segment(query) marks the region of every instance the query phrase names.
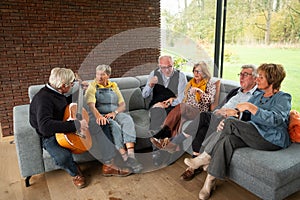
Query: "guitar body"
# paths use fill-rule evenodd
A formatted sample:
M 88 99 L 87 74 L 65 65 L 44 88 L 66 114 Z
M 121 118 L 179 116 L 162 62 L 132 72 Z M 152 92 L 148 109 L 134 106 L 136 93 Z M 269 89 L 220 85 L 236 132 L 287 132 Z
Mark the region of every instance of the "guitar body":
M 92 144 L 92 141 L 90 133 L 88 129 L 86 131 L 82 132 L 78 132 L 79 130 L 78 131 L 74 133 L 56 133 L 56 139 L 59 144 L 63 147 L 70 149 L 74 154 L 79 154 L 87 151 L 91 148 Z M 77 110 L 78 108 L 77 103 L 71 103 L 66 107 L 64 115 L 64 121 L 73 120 L 77 119 L 76 118 Z M 88 113 L 85 108 L 82 108 L 81 115 L 82 115 L 82 119 L 85 119 L 88 123 L 89 121 L 89 117 Z

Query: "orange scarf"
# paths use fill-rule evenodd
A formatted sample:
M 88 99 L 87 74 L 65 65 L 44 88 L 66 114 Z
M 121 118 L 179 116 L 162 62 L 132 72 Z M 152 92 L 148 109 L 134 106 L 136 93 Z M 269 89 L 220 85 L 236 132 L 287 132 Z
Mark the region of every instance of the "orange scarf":
M 206 88 L 208 80 L 207 79 L 203 79 L 198 83 L 196 83 L 194 78 L 192 78 L 188 83 L 185 89 L 185 97 L 184 102 L 186 102 L 187 98 L 188 94 L 187 96 L 188 91 L 191 87 L 195 87 L 201 89 L 204 93 L 206 90 Z M 197 91 L 195 97 L 197 102 L 199 102 L 201 98 L 199 91 L 198 93 Z

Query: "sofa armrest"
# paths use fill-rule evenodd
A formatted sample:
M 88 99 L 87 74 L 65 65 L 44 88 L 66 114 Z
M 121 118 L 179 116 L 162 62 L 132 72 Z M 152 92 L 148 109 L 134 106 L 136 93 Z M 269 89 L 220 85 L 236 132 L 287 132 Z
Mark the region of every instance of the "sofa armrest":
M 16 146 L 16 150 L 18 159 L 20 172 L 23 177 L 29 177 L 36 174 L 42 173 L 45 171 L 44 169 L 42 149 L 41 145 L 40 138 L 35 131 L 31 126 L 29 122 L 29 104 L 25 105 L 15 106 L 13 109 L 13 117 L 14 137 Z

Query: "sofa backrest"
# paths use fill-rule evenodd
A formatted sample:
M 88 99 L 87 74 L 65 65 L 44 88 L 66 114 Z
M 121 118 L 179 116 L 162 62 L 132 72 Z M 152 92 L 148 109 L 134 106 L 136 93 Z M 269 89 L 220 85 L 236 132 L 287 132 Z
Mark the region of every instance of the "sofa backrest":
M 129 111 L 139 109 L 144 109 L 146 108 L 144 99 L 143 99 L 140 86 L 140 82 L 137 78 L 133 77 L 122 77 L 118 78 L 111 78 L 110 80 L 117 83 L 120 90 L 124 98 L 126 105 L 126 110 Z M 33 96 L 39 91 L 39 90 L 45 86 L 46 85 L 42 84 L 40 85 L 35 85 L 29 86 L 28 91 L 29 99 L 31 103 Z M 77 91 L 78 89 L 78 85 L 76 81 L 71 93 Z
M 151 98 L 143 99 L 141 91 L 146 84 L 147 83 L 148 75 L 142 75 L 140 76 L 132 77 L 128 77 L 112 78 L 109 80 L 116 82 L 124 98 L 126 105 L 126 109 L 130 111 L 138 109 L 147 109 L 149 105 Z M 225 99 L 226 95 L 233 89 L 240 86 L 238 82 L 229 80 L 221 79 L 213 77 L 212 79 L 217 82 L 219 79 L 220 81 L 220 87 L 217 83 L 217 90 L 215 102 L 212 106 L 212 110 L 214 108 Z M 33 85 L 28 88 L 28 92 L 30 103 L 33 97 L 41 88 L 46 85 L 42 84 L 40 85 Z M 75 84 L 73 89 L 75 92 L 78 88 L 78 84 Z M 218 91 L 219 87 L 219 92 Z
M 45 84 L 40 84 L 42 85 L 33 85 L 29 86 L 28 91 L 29 98 L 30 102 L 31 102 L 34 96 L 39 90 L 45 86 Z
M 215 109 L 219 104 L 220 95 L 220 91 L 221 81 L 219 79 L 212 77 L 214 78 L 212 78 L 216 86 L 216 92 L 214 100 L 214 102 L 210 105 L 210 109 L 211 111 Z
M 119 78 L 111 78 L 110 80 L 117 83 L 120 90 L 123 96 L 124 100 L 126 104 L 126 111 L 130 111 L 140 109 L 146 109 L 144 98 L 143 99 L 142 94 L 140 86 L 140 82 L 137 78 L 133 77 L 121 77 Z
M 240 85 L 239 82 L 230 80 L 220 79 L 221 81 L 220 92 L 219 99 L 219 103 L 220 103 L 225 99 L 227 95 L 231 90 L 241 86 Z
M 141 92 L 147 83 L 148 77 L 148 75 L 139 75 L 141 76 L 136 76 L 137 80 L 139 80 L 140 84 L 140 86 Z M 152 96 L 150 96 L 144 99 L 146 108 L 149 109 L 150 101 L 151 103 Z

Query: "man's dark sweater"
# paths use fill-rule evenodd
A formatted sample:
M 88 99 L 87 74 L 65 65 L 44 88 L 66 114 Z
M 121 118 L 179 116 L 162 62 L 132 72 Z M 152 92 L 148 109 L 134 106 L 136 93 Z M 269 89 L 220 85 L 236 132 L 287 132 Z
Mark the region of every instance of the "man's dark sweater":
M 76 128 L 75 124 L 73 120 L 69 121 L 63 121 L 63 119 L 66 107 L 70 102 L 68 100 L 64 95 L 57 92 L 46 86 L 40 90 L 33 98 L 30 104 L 30 122 L 31 126 L 35 128 L 38 134 L 43 137 L 50 137 L 55 135 L 55 133 L 66 133 L 75 132 Z M 76 125 L 80 125 L 77 120 Z

